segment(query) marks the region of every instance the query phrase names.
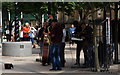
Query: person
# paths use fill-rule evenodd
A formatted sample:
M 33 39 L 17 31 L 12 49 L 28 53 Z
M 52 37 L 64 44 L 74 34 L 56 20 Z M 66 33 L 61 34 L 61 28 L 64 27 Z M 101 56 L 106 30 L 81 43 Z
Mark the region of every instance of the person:
M 52 26 L 51 25 L 53 19 L 53 17 L 50 13 L 48 16 L 47 23 L 48 21 L 48 26 Z
M 31 43 L 32 41 L 33 48 L 35 48 L 36 47 L 34 42 L 35 34 L 36 30 L 37 31 L 34 27 L 30 27 L 30 34 L 29 32 L 30 39 Z
M 88 24 L 86 27 L 86 31 L 87 29 L 86 34 L 86 42 L 88 43 L 87 46 L 87 58 L 86 67 L 94 67 L 94 57 L 93 44 L 93 28 Z
M 45 32 L 46 33 L 48 33 L 46 26 L 47 26 L 47 22 L 44 22 L 44 24 L 42 28 L 40 30 L 39 28 L 38 35 L 38 39 L 40 42 L 40 55 L 42 55 L 43 42 Z
M 25 24 L 21 25 L 20 34 L 20 40 L 23 41 L 23 29 L 24 25 Z
M 69 32 L 70 38 L 73 37 L 74 37 L 74 35 L 76 27 L 72 24 L 70 28 L 69 27 Z
M 52 30 L 50 34 L 51 38 L 51 53 L 50 51 L 52 62 L 52 69 L 51 67 L 50 71 L 61 70 L 62 70 L 61 67 L 60 54 L 60 50 L 62 41 L 63 33 L 61 26 L 58 24 L 56 19 L 53 19 L 52 22 Z
M 65 51 L 64 53 L 65 47 L 65 43 L 66 33 L 65 24 L 62 24 L 63 34 L 62 41 L 60 54 L 61 62 L 61 67 L 64 67 L 65 65 Z
M 74 64 L 80 66 L 80 53 L 83 48 L 84 56 L 84 64 L 83 64 L 85 68 L 87 65 L 87 59 L 88 61 L 87 55 L 88 43 L 88 39 L 89 35 L 88 37 L 89 33 L 88 34 L 89 31 L 85 23 L 82 23 L 80 26 L 79 24 L 75 31 L 75 35 L 79 38 L 84 40 L 82 41 L 78 41 L 76 42 L 77 44 L 76 59 L 76 63 Z
M 30 26 L 28 22 L 27 24 L 26 22 L 25 27 L 23 27 L 23 41 L 30 41 L 29 32 L 30 34 Z
M 6 33 L 6 37 L 7 41 L 10 41 L 10 35 L 9 28 L 7 28 Z
M 48 30 L 48 22 L 44 22 L 43 27 L 39 30 L 38 35 L 38 36 L 40 43 L 40 57 L 43 53 L 44 55 L 43 50 L 44 49 L 48 49 L 48 51 L 46 53 L 48 52 L 48 56 L 46 57 L 49 59 L 44 59 L 46 60 L 42 59 L 43 62 L 42 63 L 43 66 L 46 66 L 46 64 L 50 65 L 50 50 L 49 46 L 50 44 L 50 40 Z M 47 38 L 47 42 L 46 40 Z

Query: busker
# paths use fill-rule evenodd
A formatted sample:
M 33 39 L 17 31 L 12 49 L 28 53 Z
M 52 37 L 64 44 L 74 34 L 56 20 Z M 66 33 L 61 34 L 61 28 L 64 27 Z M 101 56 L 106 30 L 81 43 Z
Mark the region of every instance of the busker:
M 51 67 L 50 71 L 61 70 L 62 70 L 61 67 L 60 53 L 61 44 L 62 42 L 63 32 L 61 26 L 58 24 L 56 19 L 53 19 L 52 22 L 52 30 L 50 34 L 51 38 L 51 53 L 50 51 L 52 62 L 52 69 Z

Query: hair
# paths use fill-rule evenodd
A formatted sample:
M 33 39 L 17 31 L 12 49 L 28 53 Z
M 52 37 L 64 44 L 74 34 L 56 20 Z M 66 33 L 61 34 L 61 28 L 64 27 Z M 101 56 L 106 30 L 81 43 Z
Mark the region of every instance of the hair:
M 78 21 L 74 21 L 73 24 L 76 28 L 78 25 Z
M 27 22 L 26 21 L 25 25 L 29 24 L 28 25 L 30 24 Z

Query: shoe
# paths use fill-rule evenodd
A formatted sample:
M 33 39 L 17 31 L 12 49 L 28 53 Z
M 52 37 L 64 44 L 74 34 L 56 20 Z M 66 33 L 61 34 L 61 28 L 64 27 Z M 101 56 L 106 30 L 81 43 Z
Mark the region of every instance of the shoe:
M 73 65 L 80 65 L 80 63 L 76 63 Z
M 46 63 L 49 65 L 51 65 L 51 63 Z
M 49 71 L 56 71 L 56 69 L 52 68 L 53 69 L 49 69 Z
M 61 68 L 57 68 L 57 70 L 63 70 Z
M 65 64 L 62 64 L 61 67 L 65 67 Z
M 76 65 L 77 65 L 77 63 L 73 64 Z

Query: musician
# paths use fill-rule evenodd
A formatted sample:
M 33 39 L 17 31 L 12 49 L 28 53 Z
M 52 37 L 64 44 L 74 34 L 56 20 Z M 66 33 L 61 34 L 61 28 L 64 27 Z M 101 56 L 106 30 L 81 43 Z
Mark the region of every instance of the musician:
M 76 38 L 77 37 L 81 39 L 83 39 L 83 41 L 77 41 L 77 46 L 76 57 L 76 61 L 75 65 L 81 66 L 80 65 L 80 53 L 83 48 L 84 56 L 84 67 L 86 67 L 88 62 L 87 63 L 88 57 L 87 59 L 88 56 L 87 55 L 88 43 L 90 39 L 89 38 L 89 34 L 93 31 L 91 31 L 90 27 L 86 26 L 85 22 L 84 24 L 83 22 L 80 26 L 79 24 L 75 31 Z
M 48 33 L 47 26 L 47 22 L 44 22 L 44 23 L 43 27 L 39 30 L 38 34 L 38 38 L 40 42 L 40 56 L 42 53 L 43 44 L 44 34 L 46 34 Z
M 61 63 L 60 58 L 60 51 L 62 40 L 63 34 L 62 27 L 58 24 L 56 19 L 53 19 L 52 22 L 52 30 L 50 34 L 51 38 L 51 53 L 50 51 L 52 62 L 52 69 L 51 67 L 50 71 L 57 70 L 61 70 L 61 66 L 60 61 Z

